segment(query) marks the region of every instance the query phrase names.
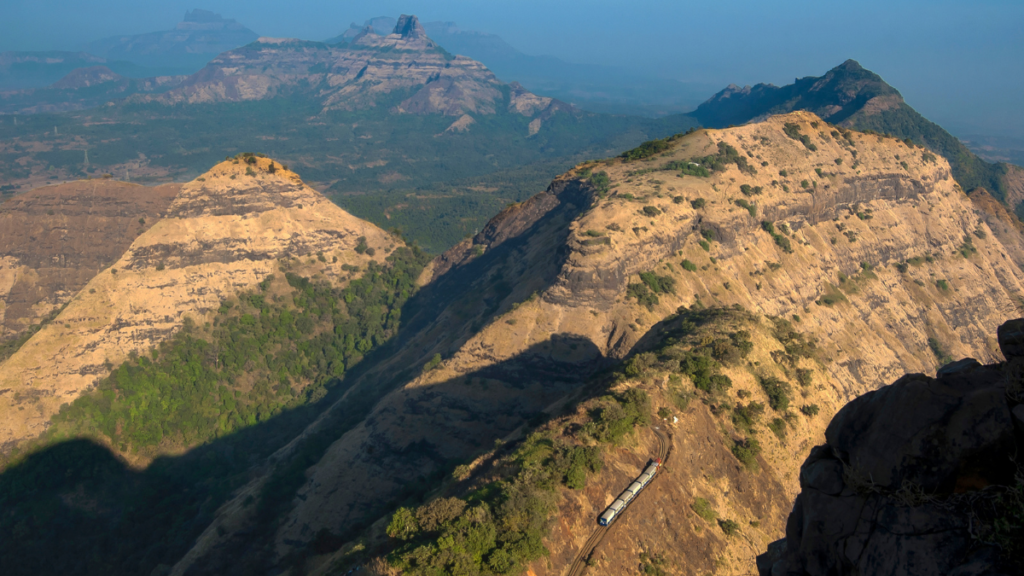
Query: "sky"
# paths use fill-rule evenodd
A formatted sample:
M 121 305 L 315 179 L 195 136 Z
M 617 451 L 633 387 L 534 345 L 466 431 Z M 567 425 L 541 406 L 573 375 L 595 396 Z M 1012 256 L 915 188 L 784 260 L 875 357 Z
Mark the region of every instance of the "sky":
M 782 0 L 773 2 L 742 0 L 459 0 L 354 1 L 350 0 L 293 0 L 287 3 L 264 0 L 5 0 L 4 18 L 0 21 L 0 51 L 14 50 L 79 49 L 84 43 L 109 36 L 171 29 L 190 8 L 204 8 L 234 19 L 262 35 L 320 40 L 339 34 L 351 23 L 382 15 L 416 14 L 422 21 L 454 21 L 463 29 L 495 33 L 524 53 L 552 55 L 571 62 L 626 66 L 671 78 L 714 85 L 769 83 L 786 84 L 798 77 L 820 74 L 852 57 L 900 90 L 910 105 L 959 136 L 978 134 L 1024 137 L 1024 0 L 857 0 Z

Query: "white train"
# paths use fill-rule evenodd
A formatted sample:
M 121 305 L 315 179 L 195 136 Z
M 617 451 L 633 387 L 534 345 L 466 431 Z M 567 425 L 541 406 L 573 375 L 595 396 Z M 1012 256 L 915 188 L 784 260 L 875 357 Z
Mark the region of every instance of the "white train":
M 661 459 L 654 459 L 643 472 L 606 510 L 599 518 L 599 524 L 602 526 L 608 526 L 626 507 L 640 492 L 644 488 L 651 482 L 661 466 Z

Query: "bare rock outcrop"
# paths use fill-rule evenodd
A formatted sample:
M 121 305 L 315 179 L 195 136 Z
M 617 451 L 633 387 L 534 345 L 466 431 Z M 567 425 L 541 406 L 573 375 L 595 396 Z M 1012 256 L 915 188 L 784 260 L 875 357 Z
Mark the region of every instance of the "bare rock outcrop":
M 826 430 L 826 444 L 813 449 L 800 470 L 801 492 L 789 517 L 785 539 L 772 544 L 758 562 L 762 574 L 800 576 L 859 574 L 913 575 L 1024 574 L 1024 567 L 1013 553 L 1024 533 L 1024 509 L 1020 500 L 1024 481 L 1015 461 L 1024 441 L 1024 397 L 1021 377 L 1024 366 L 1024 318 L 1002 324 L 998 330 L 999 345 L 1008 362 L 983 366 L 971 358 L 945 365 L 934 378 L 912 373 L 885 387 L 859 397 L 838 412 Z
M 167 184 L 152 188 L 106 179 L 71 182 L 37 189 L 9 200 L 0 207 L 0 341 L 19 336 L 28 328 L 69 301 L 98 272 L 118 259 L 137 237 L 161 219 L 180 188 L 181 184 Z

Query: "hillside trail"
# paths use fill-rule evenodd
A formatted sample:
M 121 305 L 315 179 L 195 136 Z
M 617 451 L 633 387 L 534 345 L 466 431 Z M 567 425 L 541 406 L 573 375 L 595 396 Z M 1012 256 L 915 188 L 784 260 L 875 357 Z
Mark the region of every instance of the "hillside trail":
M 609 526 L 598 526 L 591 535 L 577 554 L 570 566 L 566 576 L 582 576 L 588 566 L 587 561 L 610 531 L 619 524 L 618 519 L 627 514 L 633 503 L 646 494 L 648 489 L 642 490 L 639 496 L 631 501 Z M 657 425 L 650 428 L 658 438 L 658 452 L 656 458 L 661 460 L 662 467 L 666 465 L 671 452 L 671 436 Z M 659 472 L 655 477 L 651 484 L 658 481 L 663 475 Z

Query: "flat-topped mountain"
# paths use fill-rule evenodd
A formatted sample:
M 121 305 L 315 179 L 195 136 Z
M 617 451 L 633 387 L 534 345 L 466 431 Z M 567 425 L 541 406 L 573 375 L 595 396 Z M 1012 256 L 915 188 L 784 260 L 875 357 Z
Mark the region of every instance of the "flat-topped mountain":
M 216 55 L 249 43 L 257 39 L 259 35 L 232 19 L 225 19 L 221 15 L 205 10 L 196 9 L 185 13 L 184 19 L 171 30 L 134 35 L 115 36 L 92 42 L 85 47 L 86 51 L 109 59 L 131 61 L 145 66 L 178 67 L 186 69 L 190 72 L 202 66 Z
M 284 96 L 302 95 L 313 99 L 325 109 L 358 110 L 377 106 L 387 100 L 382 106 L 397 113 L 461 115 L 466 114 L 490 115 L 507 110 L 532 116 L 538 106 L 524 108 L 517 103 L 525 95 L 515 91 L 508 105 L 503 83 L 480 63 L 468 58 L 449 55 L 429 38 L 415 16 L 401 16 L 391 34 L 382 36 L 366 29 L 345 44 L 333 45 L 289 39 L 261 38 L 252 44 L 220 55 L 201 71 L 186 80 L 181 86 L 162 95 L 140 98 L 170 104 L 252 101 Z M 545 104 L 539 111 L 569 107 L 551 99 L 528 96 Z

